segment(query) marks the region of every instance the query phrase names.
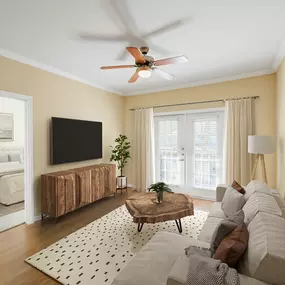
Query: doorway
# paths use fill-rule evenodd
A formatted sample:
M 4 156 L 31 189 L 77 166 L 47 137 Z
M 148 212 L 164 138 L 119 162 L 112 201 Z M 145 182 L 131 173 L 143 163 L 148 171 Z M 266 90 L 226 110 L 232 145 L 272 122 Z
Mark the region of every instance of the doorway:
M 0 90 L 0 232 L 8 229 L 23 223 L 30 224 L 34 222 L 34 204 L 33 181 L 33 162 L 32 125 L 32 97 L 13 93 Z
M 223 144 L 224 122 L 224 111 L 220 109 L 211 110 L 205 111 L 184 112 L 176 113 L 164 113 L 155 116 L 155 180 L 164 182 L 170 185 L 174 192 L 189 193 L 191 196 L 206 199 L 215 199 L 215 191 L 217 184 L 222 183 L 223 171 Z

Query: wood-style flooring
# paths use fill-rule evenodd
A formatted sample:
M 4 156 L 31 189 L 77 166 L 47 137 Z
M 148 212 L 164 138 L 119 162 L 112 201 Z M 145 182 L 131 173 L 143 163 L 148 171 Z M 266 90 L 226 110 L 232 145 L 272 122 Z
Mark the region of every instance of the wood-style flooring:
M 129 189 L 127 193 L 122 194 L 118 193 L 115 198 L 110 196 L 62 217 L 56 223 L 51 219 L 37 222 L 31 225 L 21 225 L 5 232 L 0 233 L 0 285 L 43 285 L 60 284 L 43 273 L 23 261 L 23 260 L 60 239 L 108 213 L 118 207 L 124 204 L 126 198 L 137 193 Z M 194 199 L 194 208 L 197 210 L 209 211 L 212 202 L 203 200 Z

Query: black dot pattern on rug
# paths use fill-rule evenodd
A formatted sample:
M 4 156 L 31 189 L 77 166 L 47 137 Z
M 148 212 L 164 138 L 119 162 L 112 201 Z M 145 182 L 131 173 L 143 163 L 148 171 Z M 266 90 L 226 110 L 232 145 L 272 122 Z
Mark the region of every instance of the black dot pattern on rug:
M 132 222 L 132 218 L 125 207 L 126 206 L 122 206 L 86 226 L 67 236 L 43 250 L 26 259 L 27 262 L 58 281 L 63 284 L 70 285 L 99 284 L 110 285 L 117 274 L 121 272 L 128 263 L 136 254 L 153 236 L 157 231 L 166 231 L 178 233 L 177 227 L 174 221 L 154 224 L 145 224 L 141 232 L 137 232 L 137 224 Z M 208 215 L 208 212 L 196 211 L 194 216 L 186 217 L 182 219 L 183 234 L 196 239 Z

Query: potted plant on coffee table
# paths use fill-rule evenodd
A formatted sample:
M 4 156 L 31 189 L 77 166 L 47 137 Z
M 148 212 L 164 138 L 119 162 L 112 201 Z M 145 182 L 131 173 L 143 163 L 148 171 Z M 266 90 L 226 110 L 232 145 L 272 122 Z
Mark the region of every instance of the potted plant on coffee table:
M 120 176 L 117 177 L 117 190 L 121 190 L 121 194 L 123 189 L 127 189 L 127 177 L 123 175 L 123 170 L 131 156 L 130 155 L 130 150 L 131 146 L 129 141 L 128 140 L 127 136 L 120 134 L 115 140 L 116 145 L 113 147 L 111 146 L 112 150 L 111 153 L 110 161 L 113 161 L 117 162 L 117 166 L 119 171 L 120 171 Z
M 156 182 L 158 183 L 151 184 L 148 189 L 150 193 L 151 192 L 156 192 L 157 196 L 157 203 L 162 203 L 163 199 L 163 193 L 166 192 L 173 192 L 169 187 L 168 185 L 163 182 Z

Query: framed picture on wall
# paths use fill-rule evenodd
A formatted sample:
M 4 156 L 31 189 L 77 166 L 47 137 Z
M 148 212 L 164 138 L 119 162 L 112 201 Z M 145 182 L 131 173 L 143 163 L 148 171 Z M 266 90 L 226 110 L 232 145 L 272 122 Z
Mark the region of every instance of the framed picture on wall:
M 8 141 L 13 141 L 14 139 L 14 125 L 13 114 L 7 113 L 0 113 L 0 142 L 3 141 L 7 142 Z

